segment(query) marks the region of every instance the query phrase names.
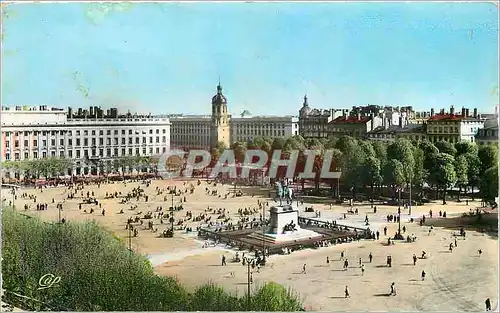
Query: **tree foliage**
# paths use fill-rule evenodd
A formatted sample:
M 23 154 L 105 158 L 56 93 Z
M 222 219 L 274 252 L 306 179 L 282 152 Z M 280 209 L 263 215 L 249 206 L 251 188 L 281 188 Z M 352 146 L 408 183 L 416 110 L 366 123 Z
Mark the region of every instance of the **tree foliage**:
M 499 196 L 498 188 L 499 186 L 498 165 L 486 169 L 482 176 L 481 185 L 481 192 L 484 199 L 490 201 L 496 199 L 494 198 Z
M 6 207 L 2 212 L 2 269 L 3 289 L 7 290 L 5 301 L 21 308 L 31 310 L 86 311 L 189 311 L 244 311 L 248 309 L 246 294 L 240 297 L 227 293 L 222 288 L 209 283 L 198 288 L 191 294 L 173 278 L 157 276 L 146 257 L 131 252 L 111 234 L 103 230 L 94 222 L 45 223 L 36 218 L 28 218 Z M 301 305 L 298 296 L 276 284 L 268 284 L 256 290 L 250 299 L 252 311 L 300 311 Z M 40 278 L 48 273 L 62 278 L 56 287 L 41 290 L 37 289 Z M 26 301 L 14 296 L 10 291 L 42 301 Z

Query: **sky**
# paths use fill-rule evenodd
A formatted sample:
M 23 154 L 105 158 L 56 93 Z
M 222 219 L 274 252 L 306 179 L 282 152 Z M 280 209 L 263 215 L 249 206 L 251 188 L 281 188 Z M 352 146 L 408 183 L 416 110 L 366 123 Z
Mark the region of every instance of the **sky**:
M 246 109 L 254 115 L 297 115 L 306 93 L 311 107 L 324 108 L 349 108 L 353 106 L 370 104 L 400 106 L 412 105 L 417 111 L 465 106 L 489 113 L 498 102 L 498 7 L 492 3 L 262 3 L 39 3 L 6 5 L 3 12 L 2 67 L 2 105 L 47 105 L 59 107 L 87 107 L 91 105 L 158 114 L 203 114 L 211 112 L 211 97 L 215 94 L 219 78 L 227 99 L 230 113 L 237 115 Z

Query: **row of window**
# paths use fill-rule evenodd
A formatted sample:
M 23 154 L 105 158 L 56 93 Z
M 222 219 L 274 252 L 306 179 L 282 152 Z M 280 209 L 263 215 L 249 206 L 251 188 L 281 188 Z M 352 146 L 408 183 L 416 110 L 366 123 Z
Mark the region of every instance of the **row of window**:
M 110 144 L 119 145 L 119 138 L 106 138 L 106 145 L 112 145 Z M 79 138 L 75 138 L 75 146 L 81 146 L 82 140 Z M 83 146 L 89 146 L 89 138 L 83 138 Z M 48 140 L 44 139 L 41 142 L 41 147 L 47 147 Z M 73 139 L 69 138 L 67 141 L 67 146 L 72 147 L 73 145 Z M 96 138 L 91 138 L 91 145 L 94 146 L 98 144 Z M 14 140 L 14 147 L 19 148 L 20 140 Z M 65 143 L 65 139 L 59 139 L 59 145 L 64 147 Z M 168 142 L 166 136 L 161 136 L 161 142 L 164 143 Z M 56 139 L 50 139 L 51 146 L 56 146 Z M 132 137 L 128 137 L 128 144 L 134 144 L 134 141 Z M 156 145 L 160 143 L 160 137 L 156 135 L 155 141 Z M 104 145 L 104 138 L 99 138 L 99 144 L 100 146 Z M 38 140 L 33 140 L 33 146 L 34 148 L 38 147 Z M 10 147 L 10 141 L 6 139 L 5 143 L 5 147 L 8 148 Z M 148 143 L 147 137 L 142 137 L 142 144 Z M 135 136 L 135 144 L 140 144 L 140 138 Z M 127 143 L 126 138 L 121 138 L 121 144 L 124 145 Z M 24 147 L 29 147 L 29 140 L 24 140 Z M 153 137 L 149 137 L 149 144 L 153 144 Z
M 251 131 L 246 131 L 242 129 L 237 129 L 236 133 L 237 135 L 250 136 L 276 136 L 274 137 L 281 136 L 285 136 L 285 130 L 274 130 L 274 131 L 258 129 Z
M 41 133 L 43 137 L 50 134 L 50 135 L 54 136 L 58 134 L 63 136 L 66 131 L 70 137 L 73 135 L 73 131 L 69 130 L 69 131 L 58 130 L 60 131 L 32 131 L 36 135 Z M 31 132 L 27 131 L 21 132 L 10 132 L 8 131 L 4 133 L 8 138 L 12 134 L 15 136 L 20 136 L 18 135 L 23 134 L 28 137 Z M 83 131 L 83 135 L 89 135 L 89 130 L 76 130 L 75 132 L 76 136 L 80 136 Z M 149 129 L 149 134 L 154 134 L 152 133 L 160 134 L 160 129 L 152 130 L 154 129 Z M 98 132 L 100 136 L 104 136 L 104 130 L 99 130 Z M 95 136 L 97 132 L 96 130 L 91 130 L 91 135 Z M 126 130 L 122 128 L 121 132 L 122 136 L 126 134 Z M 113 130 L 114 135 L 118 135 L 120 130 Z M 134 130 L 130 129 L 128 131 L 128 135 L 132 135 Z M 110 130 L 106 130 L 106 135 L 111 135 L 112 131 Z M 162 133 L 164 134 L 166 133 L 166 129 L 162 129 Z M 142 133 L 146 133 L 146 130 L 142 130 Z M 136 133 L 140 130 L 135 129 Z
M 75 150 L 75 157 L 73 154 L 73 150 L 68 150 L 67 156 L 63 150 L 60 150 L 58 156 L 56 151 L 44 152 L 40 153 L 42 158 L 50 157 L 73 158 L 80 159 L 82 156 L 86 158 L 89 157 L 118 157 L 138 155 L 148 155 L 158 154 L 166 152 L 166 147 L 161 148 L 158 147 L 154 148 L 149 148 L 149 154 L 147 148 L 142 148 L 142 154 L 140 154 L 141 150 L 140 148 L 135 148 L 135 155 L 133 148 L 128 148 L 128 155 L 126 148 L 121 148 L 121 150 L 117 148 L 111 149 L 110 148 L 104 149 L 91 149 Z M 33 151 L 32 156 L 33 159 L 39 159 L 39 154 L 37 151 Z M 16 152 L 14 155 L 14 160 L 20 160 L 20 152 Z M 24 159 L 30 159 L 30 152 L 24 152 Z M 5 159 L 7 160 L 11 160 L 11 154 L 6 152 Z M 121 151 L 121 154 L 118 153 Z

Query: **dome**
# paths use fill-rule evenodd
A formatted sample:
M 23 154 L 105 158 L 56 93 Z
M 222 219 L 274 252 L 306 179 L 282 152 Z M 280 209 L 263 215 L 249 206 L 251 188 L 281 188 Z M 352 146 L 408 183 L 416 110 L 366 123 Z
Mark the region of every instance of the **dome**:
M 302 116 L 308 115 L 311 111 L 311 109 L 308 104 L 307 99 L 307 95 L 304 96 L 304 100 L 303 107 L 299 110 L 299 114 Z
M 225 96 L 222 93 L 222 88 L 219 83 L 219 85 L 217 87 L 217 93 L 216 95 L 212 97 L 212 104 L 227 104 L 227 100 Z

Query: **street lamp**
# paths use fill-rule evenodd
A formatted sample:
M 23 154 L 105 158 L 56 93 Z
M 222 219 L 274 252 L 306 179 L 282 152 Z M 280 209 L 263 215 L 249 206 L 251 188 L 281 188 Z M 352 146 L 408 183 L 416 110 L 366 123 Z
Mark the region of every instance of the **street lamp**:
M 255 258 L 253 258 L 245 256 L 244 258 L 247 264 L 247 310 L 250 311 L 251 305 L 251 285 L 252 281 L 251 274 L 251 264 L 254 262 Z
M 401 207 L 399 207 L 398 210 L 398 235 L 401 235 Z
M 172 232 L 172 236 L 173 238 L 174 230 L 174 209 L 175 211 L 174 204 L 174 194 L 172 194 L 171 204 L 172 202 L 171 209 L 171 217 L 170 217 Z
M 266 259 L 265 246 L 265 232 L 266 228 L 265 215 L 265 204 L 263 204 L 262 207 L 262 224 L 263 222 L 262 229 L 262 245 L 263 261 L 265 264 Z
M 409 215 L 411 215 L 412 211 L 412 198 L 411 200 L 412 192 L 412 183 L 411 176 L 410 176 L 409 193 Z

